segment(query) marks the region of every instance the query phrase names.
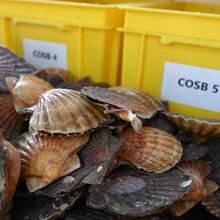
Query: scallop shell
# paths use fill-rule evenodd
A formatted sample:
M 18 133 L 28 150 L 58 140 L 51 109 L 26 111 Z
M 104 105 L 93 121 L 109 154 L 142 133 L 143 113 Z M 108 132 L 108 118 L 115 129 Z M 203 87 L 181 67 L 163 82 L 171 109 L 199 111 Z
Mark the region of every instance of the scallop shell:
M 10 76 L 19 77 L 20 74 L 29 74 L 33 73 L 36 69 L 32 66 L 26 63 L 26 62 L 23 58 L 19 57 L 14 53 L 8 49 L 2 46 L 0 46 L 0 91 L 2 92 L 6 92 L 8 91 L 7 86 L 4 78 Z
M 163 109 L 163 104 L 159 101 L 151 96 L 143 92 L 134 89 L 123 87 L 99 88 L 101 87 L 85 87 L 82 89 L 82 93 L 88 97 L 94 100 L 111 105 L 112 106 L 123 110 L 130 111 L 134 114 L 142 118 L 150 118 L 158 111 L 164 110 Z
M 203 199 L 204 195 L 203 194 L 203 190 L 204 184 L 206 177 L 210 174 L 211 170 L 211 169 L 210 165 L 206 162 L 202 161 L 192 161 L 188 162 L 183 162 L 178 165 L 179 169 L 180 169 L 192 178 L 192 183 L 187 193 L 180 201 L 176 203 L 171 207 L 172 211 L 174 211 L 177 216 L 179 216 L 185 213 Z
M 5 140 L 1 133 L 0 134 L 0 185 L 0 217 L 2 220 L 4 215 L 5 216 L 10 206 L 10 204 L 18 182 L 20 174 L 21 162 L 20 157 L 18 152 L 11 143 Z
M 143 127 L 140 133 L 136 133 L 133 129 L 129 128 L 125 129 L 121 135 L 123 142 L 122 146 L 117 153 L 117 155 L 119 158 L 132 164 L 138 168 L 150 172 L 160 173 L 170 169 L 176 165 L 179 161 L 181 157 L 182 153 L 182 147 L 179 141 L 174 137 L 168 133 L 163 131 L 159 129 L 148 127 Z
M 47 185 L 57 179 L 67 174 L 80 167 L 80 162 L 78 157 L 76 153 L 82 146 L 86 144 L 89 138 L 88 134 L 77 136 L 51 136 L 46 137 L 33 134 L 29 132 L 23 135 L 17 140 L 16 144 L 18 147 L 20 154 L 22 163 L 21 176 L 26 177 L 26 182 L 28 189 L 32 192 Z
M 36 76 L 48 82 L 53 86 L 56 87 L 62 83 L 65 82 L 71 82 L 71 80 L 69 76 L 69 73 L 65 70 L 58 68 L 45 68 L 43 69 L 38 70 L 33 74 Z
M 220 121 L 206 120 L 188 117 L 181 115 L 174 114 L 170 114 L 169 116 L 172 121 L 174 121 L 177 126 L 178 127 L 182 130 L 188 133 L 190 133 L 197 136 L 203 137 L 207 137 L 220 135 Z
M 174 170 L 161 174 L 149 175 L 133 170 L 131 170 L 124 173 L 123 172 L 115 175 L 111 179 L 110 177 L 100 185 L 90 187 L 89 191 L 90 193 L 87 201 L 87 205 L 92 208 L 97 209 L 102 209 L 113 213 L 122 215 L 139 217 L 156 213 L 161 212 L 176 201 L 182 198 L 187 191 L 191 183 L 191 179 L 185 174 L 179 170 Z
M 30 129 L 37 131 L 44 131 L 50 133 L 59 133 L 63 134 L 76 133 L 82 133 L 93 128 L 96 128 L 99 124 L 105 120 L 104 113 L 97 107 L 88 102 L 81 96 L 80 92 L 66 89 L 53 89 L 41 95 L 39 102 L 34 108 L 34 112 L 30 120 Z
M 217 191 L 217 192 L 207 198 L 203 200 L 202 204 L 207 208 L 207 210 L 217 217 L 220 218 L 220 190 Z
M 16 83 L 14 77 L 6 77 L 6 82 L 8 86 L 10 92 L 13 96 L 15 108 L 17 112 L 21 112 L 25 109 L 32 106 L 37 104 L 38 101 L 40 96 L 45 92 L 53 88 L 49 83 L 33 75 L 24 75 L 22 74 L 17 82 Z
M 52 197 L 56 197 L 69 192 L 73 191 L 78 188 L 85 184 L 99 184 L 101 183 L 111 167 L 111 164 L 115 157 L 117 151 L 121 145 L 121 140 L 113 136 L 112 135 L 110 130 L 106 128 L 101 128 L 103 129 L 98 129 L 94 132 L 89 141 L 82 149 L 79 153 L 80 160 L 82 165 L 79 169 L 60 179 L 44 189 L 40 190 L 39 194 L 42 194 L 46 196 Z
M 6 138 L 13 138 L 20 134 L 23 128 L 23 123 L 25 119 L 26 116 L 22 115 L 19 115 L 16 111 L 13 103 L 13 99 L 11 95 L 7 93 L 1 93 L 0 91 L 0 109 L 1 107 L 0 116 L 0 128 L 2 132 Z

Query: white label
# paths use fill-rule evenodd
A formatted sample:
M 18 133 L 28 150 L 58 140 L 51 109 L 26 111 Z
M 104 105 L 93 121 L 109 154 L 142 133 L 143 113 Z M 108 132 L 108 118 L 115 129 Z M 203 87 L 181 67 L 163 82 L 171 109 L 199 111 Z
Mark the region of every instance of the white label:
M 220 71 L 193 66 L 178 64 L 169 62 L 165 64 L 163 83 L 161 95 L 161 99 L 173 102 L 190 106 L 196 107 L 207 110 L 216 112 L 220 112 Z
M 44 41 L 28 39 L 23 39 L 24 55 L 26 61 L 38 68 L 52 67 L 57 68 L 67 69 L 67 54 L 66 45 L 64 44 L 59 43 L 55 43 Z

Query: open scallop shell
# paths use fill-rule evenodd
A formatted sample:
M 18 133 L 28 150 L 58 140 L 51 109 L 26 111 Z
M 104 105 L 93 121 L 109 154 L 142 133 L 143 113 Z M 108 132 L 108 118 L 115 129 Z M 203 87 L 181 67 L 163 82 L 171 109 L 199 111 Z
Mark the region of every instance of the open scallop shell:
M 173 114 L 168 114 L 168 115 L 172 121 L 174 121 L 177 126 L 178 127 L 185 132 L 190 133 L 197 136 L 203 137 L 207 137 L 220 135 L 220 121 L 216 121 L 210 120 L 201 119 L 193 118 L 181 115 Z
M 102 123 L 105 119 L 104 113 L 97 107 L 88 102 L 81 96 L 80 92 L 66 89 L 53 89 L 41 95 L 39 102 L 34 108 L 34 112 L 30 120 L 30 128 L 36 131 L 44 131 L 50 133 L 59 133 L 63 134 L 76 133 L 82 133 L 98 126 L 101 121 Z
M 17 185 L 19 179 L 21 166 L 21 162 L 20 157 L 18 152 L 11 143 L 5 140 L 1 133 L 0 134 L 0 185 L 0 218 L 3 219 L 5 218 L 3 216 L 7 215 L 7 212 L 10 206 L 11 201 Z
M 81 187 L 85 184 L 96 184 L 94 185 L 100 184 L 108 173 L 109 169 L 111 169 L 112 161 L 114 161 L 115 157 L 117 151 L 121 145 L 121 140 L 113 136 L 112 135 L 110 130 L 106 128 L 96 129 L 96 130 L 91 137 L 88 143 L 79 151 L 79 155 L 82 166 L 78 169 L 68 175 L 53 183 L 49 186 L 44 189 L 40 190 L 39 194 L 42 194 L 46 196 L 52 197 L 56 197 L 69 192 L 73 191 L 77 188 Z
M 34 72 L 35 70 L 36 69 L 32 66 L 26 63 L 26 62 L 23 58 L 19 57 L 14 53 L 8 49 L 2 46 L 0 46 L 0 91 L 2 92 L 6 92 L 8 91 L 7 86 L 5 80 L 6 77 L 10 76 L 19 77 L 20 74 L 30 74 Z
M 174 170 L 161 174 L 149 175 L 142 173 L 138 171 L 131 170 L 124 173 L 123 172 L 115 175 L 116 176 L 110 177 L 100 185 L 92 186 L 89 191 L 90 193 L 87 201 L 87 205 L 92 208 L 97 209 L 102 209 L 113 213 L 122 215 L 139 217 L 156 213 L 161 212 L 176 201 L 182 198 L 187 191 L 191 183 L 191 179 L 185 174 L 179 170 Z
M 21 112 L 25 109 L 32 106 L 37 104 L 38 101 L 40 96 L 45 92 L 53 88 L 49 83 L 33 75 L 23 75 L 23 73 L 17 81 L 15 77 L 6 77 L 6 82 L 10 92 L 13 96 L 15 108 L 17 112 Z
M 132 127 L 138 132 L 141 130 L 142 124 L 141 120 L 137 117 L 144 118 L 150 118 L 154 115 L 159 111 L 163 110 L 164 108 L 163 104 L 159 101 L 151 96 L 143 92 L 134 89 L 123 87 L 99 88 L 101 87 L 84 87 L 81 91 L 89 100 L 97 104 L 103 103 L 101 104 L 105 109 L 105 113 L 112 113 L 116 115 L 126 121 L 131 122 Z
M 180 201 L 171 206 L 172 211 L 174 211 L 177 216 L 179 216 L 185 213 L 203 199 L 204 195 L 203 194 L 204 183 L 206 178 L 210 173 L 211 169 L 210 165 L 206 162 L 202 161 L 192 161 L 188 162 L 183 162 L 178 165 L 178 168 L 182 170 L 184 172 L 191 177 L 192 181 L 192 183 L 187 193 Z
M 181 157 L 182 153 L 182 147 L 179 141 L 173 136 L 168 133 L 163 131 L 159 129 L 148 127 L 143 127 L 140 133 L 136 133 L 133 129 L 129 128 L 125 129 L 121 135 L 123 142 L 122 146 L 117 153 L 117 155 L 119 158 L 132 164 L 138 168 L 150 172 L 160 173 L 170 169 L 176 165 L 179 161 Z
M 207 208 L 207 210 L 217 217 L 220 218 L 220 190 L 219 190 L 212 195 L 203 200 L 202 204 Z
M 0 128 L 2 132 L 6 138 L 13 138 L 20 134 L 23 128 L 23 123 L 25 119 L 26 116 L 22 115 L 19 115 L 16 111 L 13 103 L 13 99 L 11 95 L 7 93 L 1 93 L 0 91 L 0 109 L 1 107 L 0 116 Z
M 26 181 L 28 189 L 32 192 L 47 185 L 57 179 L 67 174 L 80 167 L 80 162 L 78 157 L 76 153 L 82 146 L 86 144 L 89 138 L 89 134 L 85 134 L 80 136 L 61 136 L 59 135 L 43 137 L 32 133 L 26 133 L 19 138 L 16 143 L 18 147 L 20 154 L 22 163 L 21 176 L 26 177 Z
M 63 83 L 64 82 L 71 82 L 71 80 L 69 76 L 69 73 L 65 70 L 58 68 L 43 68 L 45 69 L 40 69 L 35 72 L 34 75 L 42 79 L 43 79 L 51 84 L 52 86 L 56 87 Z

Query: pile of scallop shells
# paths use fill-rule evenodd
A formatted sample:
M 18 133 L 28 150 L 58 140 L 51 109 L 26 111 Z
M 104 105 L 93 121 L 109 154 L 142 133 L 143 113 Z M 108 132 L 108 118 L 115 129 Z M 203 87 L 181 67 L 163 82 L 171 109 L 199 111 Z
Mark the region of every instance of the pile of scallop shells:
M 70 80 L 66 71 L 59 69 L 37 69 L 29 65 L 25 61 L 6 48 L 0 46 L 0 201 L 0 219 L 33 220 L 65 219 L 70 220 L 157 219 L 190 219 L 194 217 L 201 219 L 211 219 L 220 218 L 220 192 L 219 188 L 220 180 L 220 122 L 190 118 L 168 112 L 168 105 L 146 93 L 131 88 L 119 87 L 112 87 L 104 83 L 94 83 L 87 77 L 77 81 Z

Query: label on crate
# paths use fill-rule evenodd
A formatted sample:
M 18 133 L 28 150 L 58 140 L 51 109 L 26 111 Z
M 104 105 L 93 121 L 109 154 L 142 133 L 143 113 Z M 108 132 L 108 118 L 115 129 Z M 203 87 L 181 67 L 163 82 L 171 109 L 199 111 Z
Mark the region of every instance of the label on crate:
M 163 83 L 161 93 L 161 98 L 164 100 L 186 105 L 203 109 L 216 112 L 220 112 L 220 71 L 204 68 L 193 66 L 167 62 L 164 68 Z
M 56 43 L 44 41 L 29 39 L 23 39 L 24 56 L 27 62 L 28 62 L 38 68 L 52 67 L 57 68 L 67 69 L 67 52 L 66 45 L 61 43 Z

